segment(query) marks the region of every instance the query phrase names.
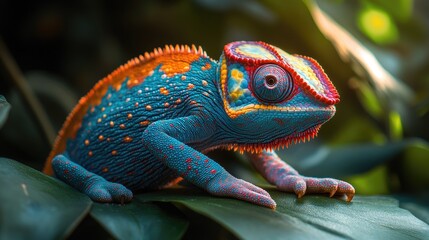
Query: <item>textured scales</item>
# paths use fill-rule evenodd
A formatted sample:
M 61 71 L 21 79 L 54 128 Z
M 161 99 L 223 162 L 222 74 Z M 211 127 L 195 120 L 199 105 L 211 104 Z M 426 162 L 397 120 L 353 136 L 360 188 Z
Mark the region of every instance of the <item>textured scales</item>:
M 334 104 L 339 103 L 339 94 L 323 70 L 314 59 L 302 56 L 289 54 L 278 48 L 262 42 L 234 42 L 225 46 L 219 62 L 209 58 L 201 48 L 182 46 L 168 46 L 130 61 L 96 84 L 92 90 L 81 100 L 68 117 L 47 160 L 44 172 L 57 177 L 86 194 L 95 201 L 106 202 L 128 202 L 133 198 L 133 191 L 161 188 L 176 183 L 183 178 L 214 195 L 232 197 L 272 208 L 276 205 L 267 192 L 260 188 L 232 176 L 223 168 L 203 153 L 219 147 L 245 152 L 255 167 L 268 181 L 284 191 L 294 192 L 300 197 L 307 193 L 327 193 L 331 196 L 336 195 L 346 196 L 350 202 L 355 192 L 350 184 L 336 179 L 303 177 L 279 158 L 272 149 L 307 140 L 315 136 L 322 124 L 330 119 L 335 113 Z

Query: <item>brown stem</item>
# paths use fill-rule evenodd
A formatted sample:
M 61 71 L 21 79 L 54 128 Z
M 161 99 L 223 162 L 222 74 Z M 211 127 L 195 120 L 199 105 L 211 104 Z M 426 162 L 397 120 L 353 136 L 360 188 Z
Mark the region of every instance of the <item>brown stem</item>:
M 52 147 L 54 139 L 56 134 L 47 114 L 36 96 L 24 77 L 21 71 L 12 57 L 9 52 L 0 35 L 0 66 L 5 69 L 5 72 L 9 75 L 11 83 L 16 86 L 20 94 L 23 99 L 25 104 L 33 118 L 35 119 L 44 138 L 47 143 Z

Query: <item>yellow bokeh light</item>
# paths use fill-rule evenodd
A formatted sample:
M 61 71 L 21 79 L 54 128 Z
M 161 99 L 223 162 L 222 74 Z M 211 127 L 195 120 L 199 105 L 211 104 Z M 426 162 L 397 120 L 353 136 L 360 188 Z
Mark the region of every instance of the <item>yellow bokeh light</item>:
M 358 20 L 358 24 L 362 32 L 368 37 L 375 42 L 381 44 L 386 43 L 390 43 L 396 41 L 398 36 L 396 26 L 387 13 L 381 10 L 374 8 L 367 8 L 362 10 L 359 16 Z

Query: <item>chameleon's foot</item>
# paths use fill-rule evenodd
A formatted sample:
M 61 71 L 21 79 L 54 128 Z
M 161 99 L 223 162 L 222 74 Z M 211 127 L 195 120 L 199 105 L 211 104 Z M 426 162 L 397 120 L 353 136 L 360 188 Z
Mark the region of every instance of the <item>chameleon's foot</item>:
M 341 196 L 345 196 L 348 203 L 354 198 L 355 190 L 352 185 L 346 182 L 340 180 L 329 178 L 317 178 L 307 177 L 299 175 L 287 175 L 277 186 L 280 190 L 290 192 L 294 192 L 300 198 L 307 193 L 329 193 L 330 198 L 335 195 Z
M 103 179 L 99 179 L 94 183 L 90 184 L 84 191 L 93 201 L 108 203 L 114 202 L 123 204 L 131 201 L 133 197 L 133 193 L 128 189 L 121 184 L 109 182 Z
M 240 179 L 238 179 L 229 174 L 220 174 L 209 182 L 207 186 L 207 191 L 212 194 L 218 196 L 222 196 L 231 197 L 246 201 L 274 209 L 276 205 L 275 201 L 270 197 L 269 193 L 262 189 L 252 184 Z
M 72 161 L 70 161 L 68 157 L 64 155 L 56 155 L 52 161 L 52 166 L 56 176 L 80 191 L 88 195 L 93 201 L 102 202 L 112 202 L 123 203 L 131 201 L 133 196 L 132 192 L 122 185 L 121 184 L 109 182 L 100 176 L 93 173 L 87 170 L 78 164 Z

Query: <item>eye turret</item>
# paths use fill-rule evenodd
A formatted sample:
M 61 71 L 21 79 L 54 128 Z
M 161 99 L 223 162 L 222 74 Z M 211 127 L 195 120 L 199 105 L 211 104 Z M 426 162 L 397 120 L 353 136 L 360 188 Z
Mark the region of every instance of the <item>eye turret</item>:
M 263 102 L 270 103 L 278 103 L 282 102 L 288 98 L 292 94 L 294 86 L 292 78 L 290 74 L 285 70 L 277 65 L 273 64 L 266 64 L 259 67 L 254 73 L 252 81 L 252 86 L 253 92 L 258 99 Z

